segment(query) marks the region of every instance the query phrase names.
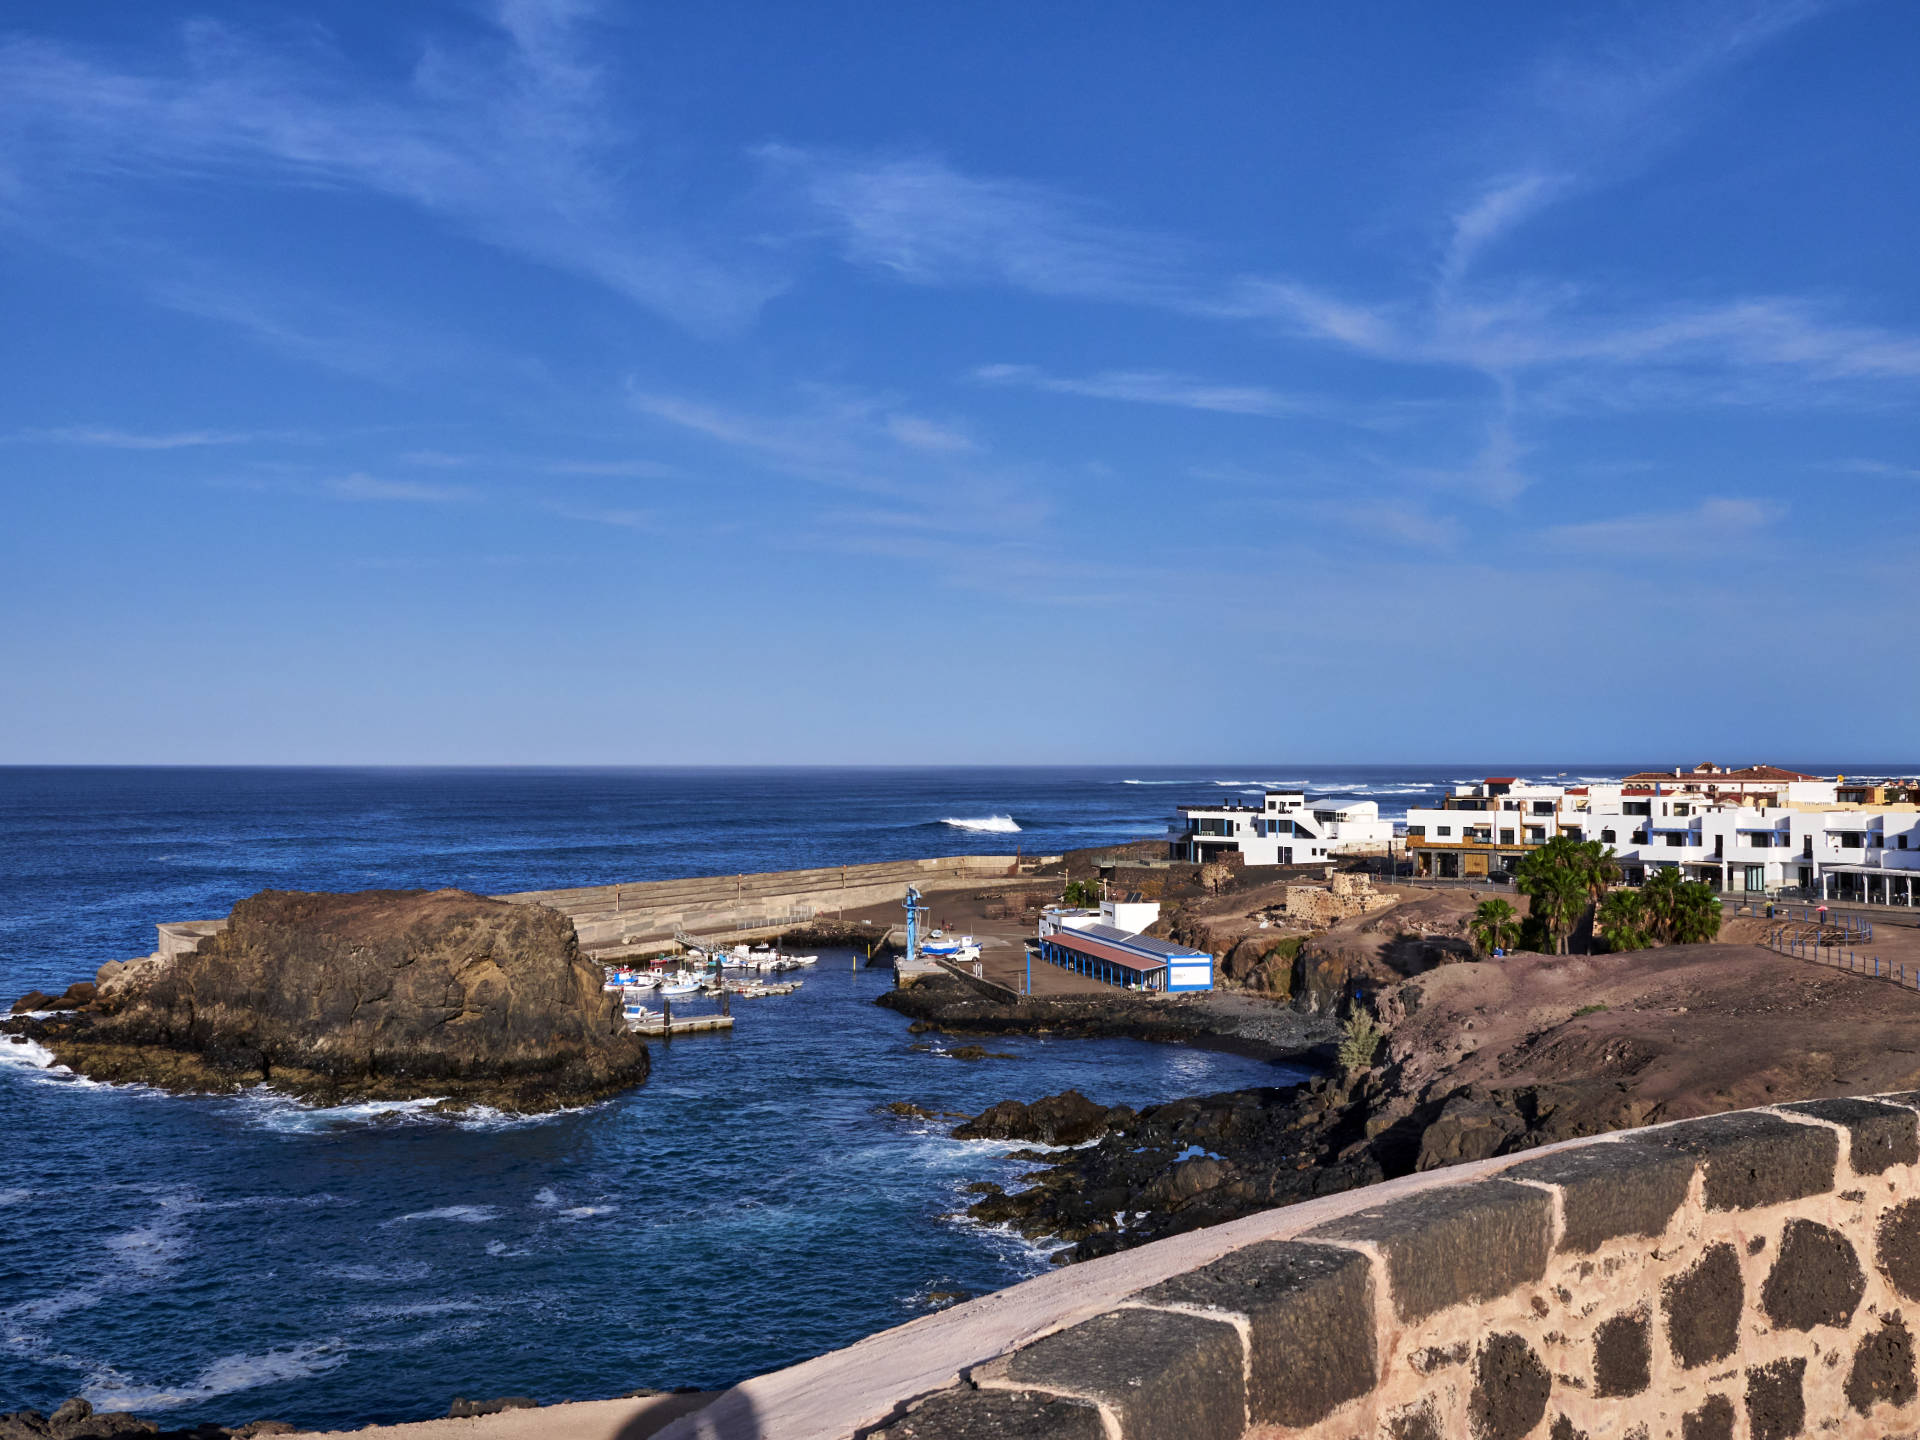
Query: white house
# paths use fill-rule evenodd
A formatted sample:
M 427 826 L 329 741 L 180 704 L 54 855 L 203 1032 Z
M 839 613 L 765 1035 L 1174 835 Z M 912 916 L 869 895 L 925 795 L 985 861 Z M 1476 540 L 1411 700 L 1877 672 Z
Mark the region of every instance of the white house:
M 1835 782 L 1762 765 L 1737 771 L 1702 765 L 1688 772 L 1647 772 L 1616 784 L 1524 785 L 1506 776 L 1456 788 L 1440 806 L 1409 810 L 1406 839 L 1419 874 L 1446 877 L 1510 875 L 1524 854 L 1558 834 L 1609 845 L 1629 882 L 1639 883 L 1653 868 L 1672 867 L 1719 890 L 1755 894 L 1794 891 L 1835 899 L 1920 906 L 1920 805 L 1910 802 L 1859 804 L 1835 800 Z
M 1040 917 L 1035 955 L 1045 963 L 1121 988 L 1168 993 L 1211 990 L 1213 957 L 1207 952 L 1140 934 L 1159 918 L 1159 903 L 1103 901 L 1097 911 L 1049 907 Z
M 1317 864 L 1339 855 L 1383 851 L 1394 837 L 1393 822 L 1381 819 L 1376 801 L 1347 801 L 1325 798 L 1309 802 L 1302 790 L 1266 790 L 1262 802 L 1178 806 L 1182 819 L 1168 829 L 1169 859 L 1202 863 L 1236 851 L 1246 865 Z

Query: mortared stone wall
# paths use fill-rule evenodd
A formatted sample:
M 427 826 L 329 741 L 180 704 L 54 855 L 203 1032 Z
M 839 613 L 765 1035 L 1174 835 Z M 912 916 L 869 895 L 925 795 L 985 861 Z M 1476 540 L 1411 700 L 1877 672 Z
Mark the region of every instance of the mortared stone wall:
M 882 1440 L 1200 1440 L 1293 1436 L 1325 1440 L 1766 1440 L 1920 1435 L 1915 1331 L 1920 1328 L 1920 1092 L 1904 1095 L 1816 1101 L 1711 1117 L 1576 1142 L 1382 1203 L 1365 1190 L 1340 1197 L 1345 1209 L 1288 1238 L 1255 1241 L 1137 1290 L 1097 1313 L 959 1369 L 957 1384 L 898 1402 L 892 1413 L 846 1432 Z M 775 1415 L 762 1414 L 762 1435 L 781 1433 Z

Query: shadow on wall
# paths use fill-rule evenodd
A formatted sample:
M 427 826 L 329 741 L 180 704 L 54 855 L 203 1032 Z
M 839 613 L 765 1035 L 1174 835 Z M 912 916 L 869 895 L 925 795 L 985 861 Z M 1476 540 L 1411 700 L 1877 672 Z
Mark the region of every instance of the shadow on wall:
M 735 1390 L 678 1393 L 632 1417 L 616 1433 L 612 1440 L 773 1440 L 761 1424 L 752 1398 Z

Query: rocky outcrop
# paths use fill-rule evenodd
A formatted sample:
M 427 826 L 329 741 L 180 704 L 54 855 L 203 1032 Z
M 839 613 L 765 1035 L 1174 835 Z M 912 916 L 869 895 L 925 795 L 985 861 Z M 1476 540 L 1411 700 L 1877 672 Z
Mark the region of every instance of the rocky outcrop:
M 1066 1153 L 1027 1177 L 1027 1188 L 1013 1193 L 985 1184 L 968 1214 L 982 1223 L 1008 1223 L 1025 1236 L 1070 1242 L 1057 1260 L 1090 1258 L 1276 1206 L 1373 1182 L 1384 1175 L 1359 1133 L 1356 1113 L 1341 1087 L 1320 1080 L 1304 1087 L 1239 1091 L 1174 1101 L 1140 1110 L 1106 1109 L 1069 1092 L 1088 1135 L 1101 1134 L 1097 1143 Z M 1001 1104 L 954 1132 L 957 1137 L 997 1128 L 1020 1111 Z M 1026 1108 L 1053 1107 L 1070 1097 L 1058 1096 Z
M 1095 1138 L 1135 1118 L 1131 1108 L 1100 1106 L 1074 1089 L 1027 1104 L 1016 1101 L 1002 1101 L 952 1130 L 954 1138 L 1022 1141 L 1053 1146 L 1075 1146 Z
M 262 1084 L 326 1104 L 357 1098 L 401 1099 L 431 1096 L 528 1112 L 586 1103 L 641 1082 L 649 1069 L 645 1042 L 625 1031 L 598 967 L 581 956 L 568 917 L 539 905 L 509 903 L 454 890 L 329 894 L 265 891 L 235 905 L 228 927 L 88 1012 L 8 1023 L 50 1048 L 59 1061 L 96 1080 L 145 1082 L 173 1089 L 221 1091 Z
M 85 1399 L 73 1398 L 60 1405 L 49 1416 L 30 1409 L 0 1414 L 0 1440 L 135 1440 L 253 1440 L 295 1432 L 297 1427 L 287 1422 L 266 1420 L 235 1427 L 205 1424 L 186 1429 L 164 1429 L 155 1422 L 126 1412 L 98 1412 Z
M 71 984 L 62 995 L 56 996 L 36 990 L 30 991 L 15 1001 L 11 1008 L 12 1014 L 80 1010 L 93 1004 L 96 998 L 96 988 L 93 982 L 83 982 Z

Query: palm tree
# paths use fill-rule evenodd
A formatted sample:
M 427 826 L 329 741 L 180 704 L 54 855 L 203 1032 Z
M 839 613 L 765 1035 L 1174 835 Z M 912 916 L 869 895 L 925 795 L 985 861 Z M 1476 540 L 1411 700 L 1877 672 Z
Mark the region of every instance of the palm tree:
M 1477 948 L 1483 953 L 1491 953 L 1494 949 L 1507 950 L 1512 948 L 1520 929 L 1517 913 L 1508 901 L 1500 897 L 1480 902 L 1476 910 L 1469 929 Z
M 1711 886 L 1700 882 L 1689 882 L 1678 887 L 1671 923 L 1672 942 L 1682 944 L 1708 943 L 1716 938 L 1721 924 L 1721 900 Z
M 1579 844 L 1580 861 L 1591 903 L 1598 905 L 1603 897 L 1621 879 L 1621 872 L 1612 847 L 1599 841 L 1586 841 Z
M 1592 882 L 1590 878 L 1594 863 L 1584 844 L 1558 834 L 1523 857 L 1516 871 L 1515 888 L 1531 897 L 1531 914 L 1541 920 L 1557 953 L 1566 953 L 1566 936 L 1573 930 L 1590 897 Z
M 1649 874 L 1641 888 L 1641 898 L 1650 937 L 1661 943 L 1670 943 L 1674 937 L 1676 920 L 1681 903 L 1681 892 L 1686 883 L 1678 867 L 1664 866 Z
M 1632 890 L 1620 889 L 1610 891 L 1602 898 L 1597 910 L 1596 926 L 1603 933 L 1610 951 L 1621 952 L 1646 948 L 1650 942 L 1645 927 L 1645 914 L 1641 896 Z

